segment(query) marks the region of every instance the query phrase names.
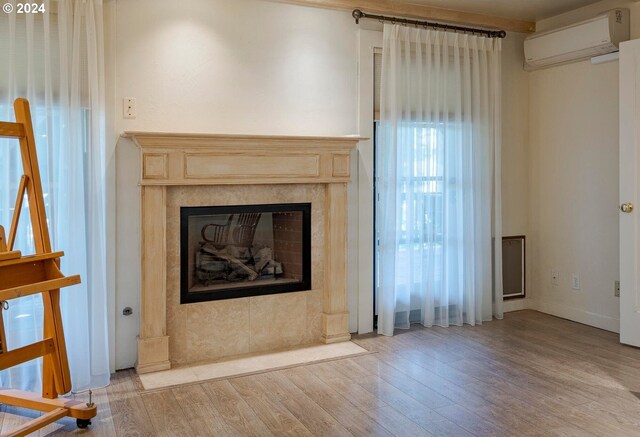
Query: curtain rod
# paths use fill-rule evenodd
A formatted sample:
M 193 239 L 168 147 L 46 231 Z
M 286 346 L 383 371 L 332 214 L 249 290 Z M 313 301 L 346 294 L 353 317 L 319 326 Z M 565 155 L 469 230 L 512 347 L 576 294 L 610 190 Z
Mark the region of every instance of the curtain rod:
M 490 30 L 444 24 L 432 22 L 414 20 L 380 15 L 369 14 L 364 12 L 359 9 L 354 9 L 352 15 L 355 20 L 356 24 L 358 24 L 360 19 L 366 18 L 379 20 L 380 22 L 387 21 L 400 24 L 420 26 L 442 29 L 446 31 L 465 32 L 480 34 L 490 38 L 502 38 L 506 37 L 506 32 L 503 30 Z

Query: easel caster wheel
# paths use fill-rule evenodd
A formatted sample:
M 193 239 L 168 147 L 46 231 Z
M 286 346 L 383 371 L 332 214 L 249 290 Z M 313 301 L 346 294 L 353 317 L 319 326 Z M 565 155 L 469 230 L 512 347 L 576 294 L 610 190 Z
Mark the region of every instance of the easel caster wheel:
M 83 429 L 87 428 L 90 424 L 91 426 L 91 421 L 88 419 L 77 419 L 76 422 L 78 428 Z

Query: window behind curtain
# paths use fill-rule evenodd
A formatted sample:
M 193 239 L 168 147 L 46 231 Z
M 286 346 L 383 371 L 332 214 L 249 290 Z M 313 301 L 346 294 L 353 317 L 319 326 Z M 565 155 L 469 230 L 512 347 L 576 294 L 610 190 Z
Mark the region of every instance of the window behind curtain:
M 402 240 L 403 244 L 409 243 L 406 239 L 406 232 L 410 221 L 416 226 L 431 224 L 436 224 L 436 229 L 428 243 L 435 244 L 441 242 L 443 232 L 441 220 L 437 221 L 435 215 L 442 214 L 443 168 L 442 152 L 439 148 L 444 147 L 444 127 L 442 123 L 415 123 L 407 122 L 401 128 L 405 138 L 412 138 L 415 156 L 423 157 L 415 161 L 411 178 L 403 181 L 403 188 L 401 229 L 405 236 Z M 377 148 L 380 143 L 379 134 L 380 100 L 382 60 L 382 50 L 375 48 L 374 53 L 374 106 L 373 104 L 376 137 L 374 142 Z M 429 209 L 437 213 L 418 216 L 409 212 L 415 211 L 415 206 L 418 200 L 415 194 L 407 195 L 409 191 L 420 192 L 425 202 L 431 205 Z M 407 190 L 411 185 L 416 190 Z
M 444 166 L 445 129 L 443 123 L 429 123 L 407 122 L 400 127 L 400 134 L 410 146 L 416 159 L 404 164 L 409 176 L 402 179 L 399 202 L 401 206 L 398 229 L 401 234 L 398 253 L 397 284 L 410 287 L 410 262 L 409 252 L 413 250 L 430 249 L 442 254 L 444 229 L 443 193 L 445 181 Z M 420 299 L 415 299 L 411 306 L 411 321 L 418 321 L 420 316 Z M 407 236 L 414 233 L 408 231 L 420 227 L 424 229 L 425 239 L 411 241 Z M 380 155 L 379 121 L 376 121 L 375 136 L 376 157 Z M 378 258 L 376 254 L 376 290 L 379 283 L 379 271 Z M 433 281 L 441 281 L 440 274 Z
M 54 227 L 54 213 L 56 188 L 57 173 L 65 170 L 59 166 L 65 165 L 56 158 L 60 149 L 60 127 L 62 123 L 60 111 L 60 72 L 54 68 L 49 70 L 45 68 L 47 56 L 51 65 L 57 65 L 60 48 L 56 31 L 58 17 L 51 13 L 49 17 L 49 45 L 45 44 L 45 24 L 42 15 L 18 16 L 12 24 L 10 14 L 0 14 L 0 56 L 3 60 L 0 64 L 0 121 L 14 121 L 13 97 L 24 97 L 30 100 L 31 112 L 48 227 L 51 231 Z M 37 294 L 10 301 L 10 311 L 4 314 L 7 337 L 12 350 L 42 338 L 43 305 L 41 296 Z M 23 171 L 19 142 L 14 139 L 0 139 L 0 223 L 8 232 L 14 212 L 18 188 Z M 42 358 L 6 370 L 0 374 L 0 385 L 27 388 L 37 387 L 40 383 L 40 369 Z M 20 250 L 24 256 L 35 252 L 28 200 L 24 197 L 14 249 Z M 86 74 L 81 74 L 80 98 L 83 104 L 78 117 L 85 146 L 85 159 L 84 172 L 86 173 L 86 145 L 88 141 L 89 128 L 88 87 Z M 33 20 L 29 26 L 33 26 L 33 40 L 28 41 L 24 29 L 27 18 Z M 55 232 L 49 232 L 53 250 L 61 248 Z M 86 59 L 80 59 L 81 70 L 87 67 Z M 50 96 L 46 94 L 46 81 L 50 82 Z M 18 68 L 19 74 L 9 72 L 12 68 Z M 14 28 L 18 30 L 13 37 L 10 30 Z M 65 258 L 61 258 L 64 271 Z
M 442 244 L 442 237 L 443 233 L 441 217 L 443 213 L 442 205 L 443 185 L 443 156 L 442 149 L 444 145 L 442 126 L 435 123 L 412 123 L 408 122 L 401 127 L 402 134 L 409 143 L 416 158 L 413 162 L 404 163 L 411 177 L 402 179 L 402 196 L 400 200 L 402 209 L 400 229 L 403 234 L 400 243 L 408 246 L 412 244 Z M 428 238 L 423 241 L 409 241 L 406 236 L 409 227 L 420 227 L 433 230 L 427 234 Z

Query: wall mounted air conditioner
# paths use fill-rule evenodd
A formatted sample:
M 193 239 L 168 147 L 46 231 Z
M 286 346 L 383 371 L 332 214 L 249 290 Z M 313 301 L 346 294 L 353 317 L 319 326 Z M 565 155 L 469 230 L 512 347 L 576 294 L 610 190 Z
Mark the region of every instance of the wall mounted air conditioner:
M 525 70 L 532 70 L 582 60 L 617 51 L 619 43 L 629 39 L 630 31 L 629 18 L 630 14 L 629 9 L 620 8 L 603 13 L 594 18 L 557 29 L 533 34 L 526 38 L 524 42 L 525 62 Z

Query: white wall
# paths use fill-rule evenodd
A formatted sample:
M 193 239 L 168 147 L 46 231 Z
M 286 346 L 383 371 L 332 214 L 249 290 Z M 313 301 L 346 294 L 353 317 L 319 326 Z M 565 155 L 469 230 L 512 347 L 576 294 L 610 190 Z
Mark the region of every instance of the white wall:
M 357 29 L 349 13 L 251 0 L 192 0 L 185 2 L 162 0 L 119 0 L 117 4 L 117 98 L 128 96 L 137 98 L 137 119 L 119 121 L 119 130 L 135 130 L 264 134 L 337 135 L 353 134 L 357 131 L 356 118 L 357 92 L 356 35 Z
M 530 73 L 530 119 L 529 123 L 530 145 L 530 213 L 529 244 L 531 296 L 533 300 L 531 308 L 613 331 L 619 331 L 619 298 L 614 297 L 614 282 L 619 276 L 618 197 L 618 62 L 596 65 L 584 61 Z M 640 18 L 640 8 L 638 2 L 606 0 L 587 7 L 537 22 L 538 30 L 550 29 L 592 17 L 603 11 L 619 6 L 631 7 L 632 38 L 639 37 L 636 23 Z M 580 275 L 580 291 L 572 288 L 572 273 Z M 551 270 L 557 270 L 560 274 L 558 286 L 551 283 Z
M 115 112 L 107 109 L 105 116 L 106 134 L 106 142 L 105 161 L 106 169 L 105 174 L 107 187 L 106 194 L 106 234 L 107 268 L 106 276 L 108 295 L 109 341 L 110 370 L 115 370 L 116 342 L 116 326 L 114 322 L 117 318 L 116 301 L 116 267 L 117 263 L 116 252 L 116 213 L 116 193 L 115 189 L 116 167 L 116 146 L 118 135 L 115 128 Z M 115 61 L 115 43 L 116 5 L 115 0 L 104 0 L 105 59 Z M 115 107 L 115 80 L 108 80 L 115 77 L 115 62 L 105 62 L 105 69 L 105 108 L 111 108 Z

